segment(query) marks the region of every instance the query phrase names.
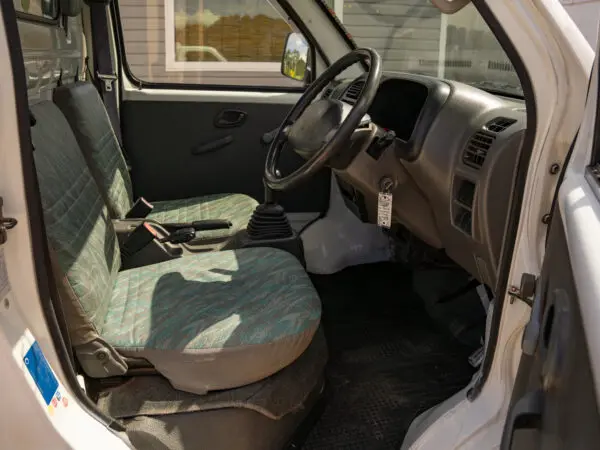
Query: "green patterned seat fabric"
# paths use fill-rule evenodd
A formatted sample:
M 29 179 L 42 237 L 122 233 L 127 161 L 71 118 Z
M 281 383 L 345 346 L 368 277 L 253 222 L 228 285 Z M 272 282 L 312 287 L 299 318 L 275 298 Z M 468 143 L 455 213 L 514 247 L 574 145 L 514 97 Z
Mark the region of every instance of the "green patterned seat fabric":
M 112 213 L 118 218 L 124 218 L 133 205 L 133 193 L 131 180 L 128 168 L 104 105 L 94 85 L 88 82 L 78 82 L 74 84 L 60 86 L 54 91 L 53 98 L 67 119 L 83 152 L 85 158 L 99 187 L 103 190 Z
M 125 355 L 147 359 L 178 388 L 189 391 L 201 392 L 238 386 L 262 379 L 293 362 L 307 348 L 320 322 L 320 300 L 307 274 L 295 257 L 281 250 L 266 248 L 255 248 L 196 255 L 120 273 L 101 333 L 105 340 Z M 171 371 L 180 372 L 170 377 Z
M 107 313 L 109 302 L 120 267 L 120 255 L 118 243 L 108 213 L 93 178 L 86 165 L 76 140 L 66 120 L 57 107 L 52 102 L 43 102 L 32 106 L 31 110 L 37 122 L 31 131 L 37 172 L 47 235 L 52 252 L 61 271 L 66 278 L 63 282 L 65 289 L 63 293 L 73 303 L 66 306 L 72 338 L 75 345 L 87 343 L 97 337 L 97 324 L 102 324 Z
M 206 253 L 121 272 L 119 247 L 106 207 L 69 126 L 59 109 L 51 102 L 42 102 L 30 108 L 37 122 L 32 128 L 34 154 L 47 233 L 57 272 L 63 276 L 61 293 L 71 337 L 82 366 L 87 370 L 78 348 L 90 343 L 107 343 L 110 350 L 116 349 L 123 355 L 146 359 L 177 388 L 196 393 L 241 386 L 268 377 L 293 362 L 309 345 L 320 322 L 320 301 L 308 276 L 296 258 L 280 250 L 262 248 Z
M 102 190 L 110 212 L 116 218 L 124 218 L 133 205 L 133 195 L 131 178 L 124 158 L 104 105 L 95 87 L 90 82 L 79 82 L 74 84 L 65 85 L 55 89 L 54 100 L 69 121 L 94 177 Z M 147 218 L 162 223 L 181 223 L 209 219 L 222 219 L 232 221 L 233 227 L 229 229 L 207 231 L 199 233 L 198 240 L 226 240 L 245 228 L 257 204 L 256 200 L 241 194 L 217 194 L 178 200 L 152 202 L 155 208 Z
M 232 227 L 228 229 L 204 231 L 198 234 L 198 238 L 202 240 L 210 240 L 226 238 L 235 234 L 240 231 L 245 229 L 252 214 L 259 202 L 250 197 L 242 194 L 216 194 L 207 196 L 178 200 L 153 202 L 154 208 L 152 212 L 147 218 L 162 223 L 187 223 L 195 220 L 218 219 L 227 220 L 232 223 Z

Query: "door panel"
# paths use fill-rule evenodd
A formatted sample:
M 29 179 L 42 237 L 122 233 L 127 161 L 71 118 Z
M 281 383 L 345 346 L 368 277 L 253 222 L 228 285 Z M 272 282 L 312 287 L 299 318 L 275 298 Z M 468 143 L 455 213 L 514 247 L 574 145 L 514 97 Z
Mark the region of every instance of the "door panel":
M 535 328 L 539 327 L 535 348 L 530 349 L 531 356 L 523 354 L 511 401 L 511 406 L 505 427 L 501 450 L 542 449 L 546 450 L 561 449 L 573 450 L 594 448 L 600 440 L 600 418 L 596 398 L 596 393 L 589 356 L 589 350 L 582 320 L 581 311 L 561 215 L 557 207 L 549 233 L 547 250 L 541 276 L 538 284 L 535 302 L 540 302 L 543 311 L 542 320 Z
M 274 102 L 272 98 L 261 98 L 259 94 L 254 102 L 251 95 L 247 95 L 243 101 L 231 100 L 225 95 L 217 100 L 201 99 L 193 92 L 187 91 L 189 98 L 184 101 L 181 95 L 164 97 L 160 94 L 147 96 L 144 100 L 125 99 L 121 108 L 121 116 L 124 144 L 132 166 L 132 176 L 136 196 L 143 196 L 149 200 L 168 200 L 214 193 L 243 193 L 262 201 L 264 193 L 262 180 L 266 155 L 268 147 L 262 143 L 262 135 L 278 127 L 291 107 L 287 98 L 281 103 Z M 312 179 L 294 190 L 282 194 L 279 200 L 288 212 L 326 212 L 329 202 L 330 170 L 323 170 Z M 300 166 L 304 161 L 292 151 L 283 151 L 279 169 L 283 174 Z

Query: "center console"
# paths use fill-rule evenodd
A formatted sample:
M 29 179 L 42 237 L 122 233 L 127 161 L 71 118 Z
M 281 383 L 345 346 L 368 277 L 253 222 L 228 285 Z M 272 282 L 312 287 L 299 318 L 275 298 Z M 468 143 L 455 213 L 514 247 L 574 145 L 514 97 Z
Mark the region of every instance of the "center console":
M 113 226 L 116 232 L 121 252 L 123 270 L 150 265 L 198 253 L 238 248 L 266 247 L 277 248 L 293 254 L 305 266 L 303 245 L 299 235 L 292 228 L 284 209 L 273 201 L 271 192 L 267 197 L 268 201 L 258 206 L 255 210 L 245 231 L 240 231 L 230 238 L 210 241 L 200 239 L 203 231 L 226 228 L 232 225 L 221 220 L 209 220 L 179 224 L 163 224 L 142 218 L 113 220 Z

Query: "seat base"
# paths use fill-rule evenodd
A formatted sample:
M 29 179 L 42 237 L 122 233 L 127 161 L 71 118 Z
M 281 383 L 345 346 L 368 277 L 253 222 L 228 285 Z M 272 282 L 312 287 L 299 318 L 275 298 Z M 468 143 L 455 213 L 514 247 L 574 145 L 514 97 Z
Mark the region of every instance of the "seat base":
M 322 412 L 324 385 L 323 377 L 327 356 L 327 347 L 323 333 L 320 329 L 306 352 L 294 363 L 268 378 L 240 388 L 214 392 L 201 396 L 180 391 L 173 388 L 161 377 L 152 376 L 132 378 L 119 386 L 96 392 L 91 384 L 93 398 L 98 396 L 98 408 L 108 415 L 123 420 L 130 440 L 136 448 L 180 450 L 194 448 L 257 450 L 282 450 L 291 442 L 296 444 L 307 436 L 307 431 Z
M 135 448 L 149 448 L 159 450 L 187 450 L 195 448 L 204 448 L 214 450 L 277 450 L 299 448 L 298 443 L 302 443 L 307 438 L 307 427 L 303 423 L 314 424 L 323 409 L 319 401 L 323 399 L 324 385 L 322 379 L 315 387 L 299 410 L 289 414 L 279 420 L 274 420 L 252 410 L 241 408 L 231 408 L 200 412 L 157 416 L 141 416 L 124 421 L 128 437 Z

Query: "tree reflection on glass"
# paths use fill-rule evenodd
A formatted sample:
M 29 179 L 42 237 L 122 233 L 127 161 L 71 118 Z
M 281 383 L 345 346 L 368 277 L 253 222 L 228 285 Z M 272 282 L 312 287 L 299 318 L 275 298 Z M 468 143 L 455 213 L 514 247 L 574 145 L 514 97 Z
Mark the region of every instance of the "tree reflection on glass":
M 293 79 L 301 81 L 305 79 L 308 56 L 308 44 L 302 35 L 298 33 L 291 33 L 288 37 L 284 53 L 282 71 L 283 74 Z

